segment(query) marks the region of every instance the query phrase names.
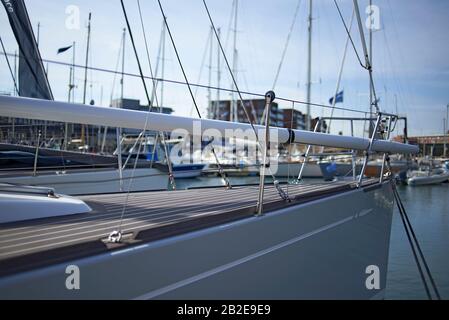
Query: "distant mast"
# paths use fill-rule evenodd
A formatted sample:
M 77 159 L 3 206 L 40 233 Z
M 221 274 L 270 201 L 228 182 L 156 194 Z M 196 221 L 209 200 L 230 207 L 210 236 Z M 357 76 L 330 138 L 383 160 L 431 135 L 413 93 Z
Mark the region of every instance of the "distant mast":
M 212 91 L 211 87 L 212 83 L 212 72 L 213 52 L 213 28 L 211 25 L 210 31 L 210 35 L 209 60 L 209 64 L 208 68 L 209 72 L 208 77 L 208 110 L 212 110 L 211 111 L 208 117 L 213 118 L 213 112 L 214 114 L 212 103 Z
M 221 75 L 221 69 L 220 62 L 221 56 L 220 47 L 221 46 L 217 45 L 217 83 L 216 100 L 215 113 L 213 117 L 215 119 L 220 119 L 220 112 L 219 110 L 220 106 L 220 95 Z M 220 41 L 221 31 L 220 27 L 217 30 L 217 35 L 218 39 L 216 40 Z
M 162 24 L 162 28 L 161 33 L 162 31 L 161 38 L 161 54 L 162 58 L 161 63 L 161 79 L 165 78 L 165 65 L 166 45 L 166 27 L 164 21 Z M 160 93 L 160 110 L 161 114 L 163 112 L 164 100 L 164 81 L 162 80 L 160 86 L 161 86 Z
M 234 23 L 234 27 L 233 34 L 234 32 L 233 47 L 233 61 L 232 72 L 236 78 L 237 66 L 237 33 L 238 5 L 238 0 L 234 0 L 235 2 Z M 238 122 L 238 119 L 237 104 L 235 100 L 235 92 L 234 94 L 235 88 L 236 90 L 233 80 L 232 82 L 232 88 L 230 112 L 230 121 L 233 122 Z
M 91 28 L 91 18 L 92 14 L 90 12 L 89 14 L 87 30 L 87 39 L 86 48 L 85 69 L 84 79 L 83 100 L 83 104 L 86 104 L 87 86 L 88 69 L 89 57 L 90 44 Z M 86 142 L 85 139 L 85 129 L 86 129 L 84 125 L 82 125 L 81 128 L 81 141 L 84 146 Z
M 370 16 L 369 38 L 369 59 L 371 67 L 372 68 L 373 66 L 373 35 L 372 16 Z M 372 82 L 370 81 L 369 85 L 370 105 L 370 117 L 372 117 L 373 109 L 373 102 L 374 104 L 373 97 L 373 90 L 374 90 Z M 374 125 L 372 121 L 370 121 L 369 131 L 369 135 L 371 138 L 374 129 Z M 372 0 L 369 1 L 370 11 L 370 15 L 372 15 Z
M 312 14 L 312 0 L 309 0 L 309 5 L 308 28 L 308 55 L 307 78 L 307 96 L 306 100 L 307 104 L 306 127 L 306 131 L 311 129 L 311 118 L 310 114 L 311 110 L 310 106 L 311 100 L 311 90 L 312 82 L 311 84 L 312 64 L 312 25 L 313 21 Z

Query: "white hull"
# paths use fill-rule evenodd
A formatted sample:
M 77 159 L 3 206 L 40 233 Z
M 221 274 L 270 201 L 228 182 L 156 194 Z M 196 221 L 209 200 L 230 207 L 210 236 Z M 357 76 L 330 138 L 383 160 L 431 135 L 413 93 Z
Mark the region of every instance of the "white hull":
M 118 169 L 107 169 L 105 170 L 74 170 L 63 173 L 44 174 L 35 176 L 27 175 L 0 177 L 0 183 L 8 183 L 21 185 L 49 187 L 55 189 L 55 193 L 70 195 L 95 194 L 104 193 L 114 193 L 128 190 L 131 181 L 132 173 L 132 169 L 123 170 L 123 188 L 121 189 L 119 174 Z M 163 190 L 167 189 L 168 183 L 168 178 L 166 174 L 156 169 L 144 168 L 136 168 L 131 185 L 131 191 L 140 191 Z
M 234 222 L 144 244 L 111 253 L 103 254 L 0 278 L 0 299 L 214 299 L 383 299 L 386 282 L 393 200 L 390 183 L 386 182 L 376 188 L 358 189 L 272 212 L 260 217 L 252 217 Z M 76 265 L 80 272 L 80 290 L 67 290 L 65 286 L 67 276 L 65 268 L 70 265 Z M 379 288 L 366 287 L 368 266 L 377 266 L 379 271 Z
M 0 195 L 0 207 L 2 208 L 2 212 L 0 215 L 0 224 L 14 222 L 53 217 L 58 217 L 90 212 L 91 208 L 82 201 L 78 199 L 67 196 L 49 196 L 45 194 L 36 194 L 24 192 L 23 193 L 17 192 L 2 192 Z
M 292 163 L 284 163 L 277 163 L 277 171 L 272 173 L 277 177 L 298 177 L 302 164 L 298 162 Z M 302 177 L 307 178 L 322 178 L 323 176 L 319 165 L 315 163 L 307 163 L 304 168 Z
M 173 175 L 176 180 L 176 178 L 181 179 L 194 178 L 198 177 L 202 175 L 202 170 L 191 170 L 187 171 L 184 171 L 176 172 L 175 171 Z

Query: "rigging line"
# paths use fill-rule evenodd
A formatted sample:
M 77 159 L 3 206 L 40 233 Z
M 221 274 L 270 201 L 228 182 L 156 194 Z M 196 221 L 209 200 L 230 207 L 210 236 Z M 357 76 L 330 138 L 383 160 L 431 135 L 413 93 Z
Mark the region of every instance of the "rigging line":
M 383 34 L 385 42 L 385 47 L 386 47 L 389 59 L 389 66 L 390 64 L 392 74 L 391 79 L 393 79 L 393 82 L 395 82 L 396 88 L 400 97 L 399 97 L 401 101 L 402 106 L 405 110 L 406 103 L 404 98 L 405 94 L 404 93 L 405 91 L 401 83 L 397 73 L 396 68 L 393 63 L 393 55 L 392 55 L 387 35 L 387 34 L 384 27 Z M 409 95 L 406 96 L 409 97 Z
M 134 52 L 136 57 L 139 70 L 143 84 L 146 96 L 148 100 L 149 105 L 151 105 L 147 89 L 140 62 L 135 44 L 133 35 L 130 26 L 125 6 L 123 0 L 120 0 L 122 9 L 126 22 L 128 30 L 132 44 Z M 132 170 L 131 177 L 122 210 L 119 227 L 119 230 L 116 232 L 112 232 L 110 236 L 111 240 L 114 233 L 118 234 L 117 241 L 120 241 L 121 237 L 121 229 L 123 220 L 127 207 L 132 184 L 135 173 L 140 152 L 141 145 L 140 145 L 134 166 Z M 149 120 L 149 112 L 148 112 L 145 119 L 144 127 L 142 132 L 146 132 Z
M 290 144 L 286 147 L 288 148 L 287 167 L 288 174 L 287 183 L 287 194 L 289 197 L 289 183 L 288 183 L 290 180 L 290 161 L 288 159 L 289 156 L 291 161 L 292 145 Z M 292 106 L 290 123 L 290 127 L 291 133 L 293 130 L 293 120 L 295 112 L 295 104 L 296 103 L 292 102 Z
M 301 4 L 301 0 L 299 0 L 294 13 L 294 17 L 291 25 L 289 30 L 285 45 L 282 53 L 280 62 L 276 73 L 274 82 L 272 88 L 274 90 L 276 86 L 281 70 L 286 54 L 294 27 L 296 23 L 297 18 L 300 8 Z
M 334 108 L 337 102 L 337 96 L 340 89 L 341 80 L 343 72 L 347 54 L 347 51 L 350 39 L 347 37 L 343 53 L 343 57 L 342 57 L 340 69 L 335 92 L 332 103 L 332 107 L 330 118 L 331 118 L 328 125 L 327 129 L 327 133 L 330 134 L 331 124 L 332 124 L 332 120 L 334 113 Z M 351 32 L 353 21 L 355 14 L 355 10 L 353 10 L 351 16 L 349 28 L 349 32 Z
M 346 23 L 339 6 L 336 0 L 334 0 L 334 2 L 338 11 L 340 17 L 345 29 L 348 36 L 348 38 L 349 38 L 355 53 L 359 63 L 364 69 L 367 69 L 367 66 L 364 65 L 360 57 L 354 42 Z
M 391 4 L 390 0 L 386 0 L 389 8 L 388 12 L 389 12 L 391 17 L 393 28 L 393 33 L 395 38 L 398 45 L 398 48 L 397 53 L 400 57 L 399 58 L 401 59 L 402 63 L 406 63 L 406 57 L 403 52 L 402 47 L 400 44 L 401 42 L 398 33 L 396 19 L 392 12 L 394 12 L 391 6 Z M 411 97 L 413 97 L 411 88 L 410 87 L 409 82 L 407 77 L 404 82 L 404 86 L 400 85 L 406 89 L 402 91 L 407 91 L 405 95 L 405 96 L 409 103 L 405 103 L 405 99 L 401 98 L 402 101 L 403 99 L 404 108 L 405 106 L 409 106 L 412 104 L 410 98 Z M 400 78 L 396 76 L 396 77 L 399 82 Z M 386 36 L 386 34 L 384 31 L 384 35 Z M 392 64 L 392 59 L 391 62 Z
M 118 74 L 119 76 L 119 66 L 122 54 L 123 38 L 124 37 L 121 37 L 119 51 L 119 53 L 117 57 L 116 66 L 115 68 L 116 72 L 114 72 L 114 74 L 110 99 L 111 105 L 115 93 L 115 89 L 117 77 Z
M 429 300 L 433 300 L 432 299 L 425 276 L 418 258 L 415 247 L 414 247 L 412 239 L 407 224 L 403 215 L 403 213 L 400 206 L 395 187 L 393 185 L 393 194 L 397 204 L 399 211 L 400 216 L 405 230 L 406 232 L 407 238 L 411 247 L 414 258 L 416 264 L 422 281 L 428 298 Z
M 119 73 L 118 71 L 122 53 L 123 39 L 123 37 L 121 37 L 119 51 L 119 55 L 118 53 L 117 60 L 115 70 L 113 78 L 112 87 L 110 97 L 110 105 L 112 108 L 112 103 L 115 92 L 115 88 L 116 84 L 117 76 Z M 108 126 L 105 126 L 104 129 L 102 141 L 100 149 L 103 153 L 106 142 L 106 138 L 108 130 Z
M 140 1 L 138 0 L 137 4 L 138 4 L 139 13 L 141 25 L 142 30 L 145 44 L 145 48 L 149 65 L 151 76 L 153 76 L 149 50 L 144 23 L 143 23 L 140 4 Z M 163 47 L 165 39 L 164 23 L 162 23 L 160 38 L 157 58 L 155 70 L 154 74 L 157 76 L 159 67 L 160 58 L 163 51 Z M 152 168 L 155 160 L 155 154 L 157 151 L 157 146 L 159 142 L 159 137 L 156 135 L 152 151 L 150 164 L 150 168 Z M 151 111 L 153 107 L 153 103 L 155 99 L 157 92 L 158 81 L 153 79 L 152 78 L 153 84 L 153 89 L 151 95 L 151 105 L 148 110 Z M 137 140 L 133 147 L 134 149 L 139 140 Z M 162 65 L 166 62 L 162 61 Z M 163 56 L 162 59 L 166 59 Z M 156 85 L 153 83 L 156 82 Z M 162 95 L 162 89 L 161 92 Z
M 191 97 L 195 108 L 200 119 L 202 118 L 200 111 L 195 98 L 189 82 L 187 77 L 185 71 L 175 44 L 174 39 L 172 36 L 171 31 L 168 25 L 167 19 L 166 17 L 162 6 L 160 0 L 158 0 L 158 2 L 168 33 L 171 41 L 179 64 L 187 86 Z
M 368 70 L 371 88 L 369 93 L 372 94 L 374 101 L 370 101 L 370 105 L 375 107 L 377 113 L 381 112 L 378 106 L 378 102 L 377 95 L 374 83 L 372 64 L 372 57 L 369 55 L 366 42 L 362 23 L 358 4 L 357 0 L 353 0 L 354 5 L 354 9 L 356 13 L 357 20 L 363 49 L 365 57 L 366 65 L 366 69 Z
M 159 74 L 159 65 L 160 63 L 164 64 L 166 62 L 161 60 L 165 60 L 165 55 L 163 55 L 164 51 L 163 48 L 165 39 L 165 24 L 162 22 L 161 32 L 160 35 L 158 51 L 157 50 L 156 66 L 154 72 L 156 76 Z M 153 102 L 156 90 L 154 90 L 153 89 L 151 97 L 151 101 Z M 156 79 L 156 89 L 159 84 L 159 83 Z M 146 37 L 144 33 L 144 38 Z
M 162 132 L 158 133 L 161 137 L 161 142 L 164 148 L 165 156 L 167 162 L 170 184 L 175 191 L 176 187 L 173 171 L 173 168 L 169 156 L 169 154 L 165 138 L 165 134 Z M 140 21 L 144 38 L 145 45 L 146 51 L 149 67 L 151 77 L 154 78 L 154 75 L 152 67 L 151 62 L 148 43 L 146 35 L 140 3 L 140 0 L 137 0 Z M 156 102 L 156 108 L 160 108 L 160 111 L 162 114 L 163 106 L 159 104 L 158 96 L 156 91 L 157 83 L 153 78 L 152 82 L 153 86 L 154 99 Z M 148 101 L 149 107 L 149 112 L 151 112 L 152 106 L 152 101 L 150 100 Z M 146 81 L 142 78 L 143 82 Z M 136 161 L 138 160 L 136 157 Z
M 227 50 L 228 48 L 229 40 L 232 28 L 232 24 L 234 20 L 234 15 L 236 2 L 237 1 L 233 0 L 232 3 L 229 20 L 226 37 L 225 44 L 225 49 Z
M 396 186 L 395 185 L 395 189 L 396 197 L 398 202 L 397 203 L 402 209 L 403 214 L 409 228 L 416 247 L 420 256 L 432 285 L 433 289 L 438 300 L 442 300 L 440 295 L 433 277 L 431 273 L 430 269 L 424 256 L 422 250 L 420 246 L 413 228 L 409 219 L 402 201 L 399 196 Z
M 20 95 L 17 85 L 17 83 L 11 66 L 9 61 L 8 56 L 6 53 L 6 52 L 2 38 L 0 36 L 0 41 L 5 58 L 13 81 L 15 90 L 16 90 L 17 95 Z
M 160 0 L 158 0 L 159 7 L 168 33 L 170 39 L 177 59 L 185 80 L 185 83 L 187 86 L 199 118 L 202 119 L 201 113 L 199 109 L 194 95 L 186 74 L 182 63 L 176 46 L 170 29 L 168 24 L 167 19 Z M 227 189 L 231 188 L 230 183 L 221 165 L 217 155 L 213 146 L 212 145 L 211 150 L 215 159 L 221 175 Z
M 257 113 L 254 104 L 252 100 L 249 100 L 249 102 L 251 109 L 252 114 L 255 120 L 256 118 L 257 120 Z M 244 72 L 241 72 L 243 80 L 244 80 L 245 87 L 249 90 L 249 87 L 248 82 L 246 76 Z M 262 118 L 260 124 L 262 125 Z
M 157 76 L 159 73 L 159 66 L 161 63 L 161 76 L 164 77 L 165 53 L 165 25 L 163 20 L 162 22 L 160 34 L 159 45 L 156 61 L 156 65 L 154 74 Z M 157 146 L 159 142 L 159 136 L 155 136 L 155 140 L 153 146 L 150 164 L 150 168 L 152 168 L 154 164 L 155 159 L 155 155 L 157 151 Z M 152 105 L 154 100 L 154 95 L 156 94 L 159 83 L 160 82 L 156 81 L 156 87 L 153 91 L 151 97 Z M 161 83 L 161 95 L 163 99 L 163 83 Z M 161 103 L 162 105 L 162 100 Z
M 235 77 L 223 48 L 220 40 L 214 23 L 210 13 L 209 9 L 205 0 L 203 0 L 203 4 L 207 13 L 210 23 L 213 29 L 219 46 L 231 77 L 234 85 L 239 97 L 241 105 L 244 111 L 246 117 L 254 132 L 258 146 L 259 146 L 260 150 L 265 150 L 264 152 L 266 153 L 266 148 L 263 148 L 260 142 L 254 123 L 249 116 L 248 112 L 244 103 L 241 91 L 240 91 Z M 271 167 L 268 167 L 269 172 L 273 179 L 273 182 L 281 197 L 285 200 L 291 201 L 289 198 L 282 189 L 275 177 L 272 171 Z M 267 115 L 268 117 L 271 115 Z
M 212 36 L 210 32 L 209 33 L 206 43 L 203 53 L 201 61 L 200 71 L 199 73 L 197 82 L 199 83 L 201 80 L 202 75 L 204 67 L 207 54 L 209 52 L 210 42 L 211 40 L 212 42 Z M 193 112 L 194 107 L 193 103 L 189 114 L 191 118 L 193 114 Z M 199 87 L 195 87 L 194 95 L 196 98 Z
M 213 29 L 218 42 L 218 44 L 223 55 L 223 57 L 228 69 L 234 85 L 236 90 L 232 91 L 235 92 L 239 95 L 240 102 L 244 111 L 245 115 L 253 130 L 255 134 L 257 141 L 259 141 L 258 135 L 253 122 L 250 118 L 245 106 L 243 102 L 242 92 L 240 91 L 236 80 L 231 68 L 223 47 L 220 40 L 211 16 L 207 5 L 205 1 L 206 0 L 203 0 L 203 3 L 210 21 L 211 25 Z
M 280 97 L 276 97 L 277 100 L 285 102 L 294 102 L 297 104 L 306 105 L 308 104 L 315 107 L 319 107 L 328 109 L 332 109 L 331 106 L 319 103 L 308 103 L 304 101 L 293 99 Z M 210 86 L 201 84 L 189 83 L 190 86 L 195 87 L 206 89 L 219 90 L 224 92 L 233 93 L 231 92 L 237 93 L 237 90 L 234 90 L 226 88 L 222 88 L 215 86 Z M 144 76 L 144 79 L 149 80 L 154 80 L 171 84 L 186 85 L 185 82 L 169 79 L 165 79 L 156 77 Z M 86 67 L 80 65 L 63 62 L 54 60 L 47 59 L 43 59 L 42 61 L 48 63 L 70 67 L 71 66 L 84 69 Z M 94 71 L 109 73 L 113 74 L 115 73 L 122 74 L 121 72 L 103 68 L 95 67 L 87 67 Z M 366 112 L 360 110 L 341 107 L 335 107 L 336 110 L 346 111 L 355 113 L 366 114 Z M 242 94 L 249 95 L 256 97 L 265 97 L 265 94 L 244 91 L 240 91 Z M 140 75 L 127 72 L 123 74 L 128 77 L 141 78 Z M 6 53 L 9 57 L 13 57 L 15 55 L 11 53 Z M 374 112 L 370 114 L 374 114 Z
M 144 24 L 143 19 L 140 3 L 140 0 L 137 0 L 138 9 L 142 31 L 143 35 L 147 58 L 148 61 L 151 78 L 153 85 L 153 89 L 151 98 L 150 103 L 150 112 L 154 100 L 156 103 L 156 108 L 158 108 L 162 109 L 163 106 L 159 106 L 158 98 L 156 90 L 157 88 L 157 81 L 155 77 L 156 74 L 157 76 L 157 69 L 155 74 L 153 71 L 153 68 L 152 68 L 150 56 L 148 43 L 146 35 L 146 32 Z M 164 34 L 163 30 L 161 31 L 162 35 L 161 36 L 165 35 Z

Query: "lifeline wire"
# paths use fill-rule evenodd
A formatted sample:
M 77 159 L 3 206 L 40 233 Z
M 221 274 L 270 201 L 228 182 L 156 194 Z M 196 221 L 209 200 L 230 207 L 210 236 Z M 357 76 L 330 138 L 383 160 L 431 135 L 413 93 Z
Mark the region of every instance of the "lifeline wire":
M 277 100 L 287 102 L 293 102 L 297 104 L 305 105 L 310 104 L 311 106 L 329 109 L 332 109 L 332 106 L 327 105 L 318 103 L 308 103 L 304 101 L 287 98 L 280 97 L 276 97 Z M 215 86 L 211 86 L 200 84 L 193 83 L 189 83 L 190 86 L 195 87 L 206 89 L 219 90 L 224 92 L 233 93 L 238 93 L 237 90 L 234 90 L 226 88 L 222 88 Z M 42 61 L 47 63 L 52 64 L 71 67 L 80 68 L 84 69 L 86 67 L 84 66 L 48 59 L 42 59 Z M 169 79 L 165 79 L 156 77 L 144 76 L 144 79 L 149 80 L 154 80 L 167 83 L 182 85 L 186 85 L 185 82 Z M 121 72 L 103 68 L 95 67 L 88 67 L 89 70 L 114 74 L 116 73 L 121 75 L 123 73 Z M 346 108 L 342 107 L 334 107 L 334 109 L 338 110 L 364 114 L 368 112 L 355 109 Z M 240 91 L 242 94 L 249 95 L 256 97 L 265 97 L 265 94 L 251 92 L 245 91 Z M 128 77 L 141 78 L 141 76 L 133 73 L 125 72 L 124 75 Z M 14 54 L 10 53 L 5 53 L 10 57 L 14 57 Z M 5 54 L 4 51 L 0 53 Z M 375 114 L 374 112 L 369 114 Z
M 176 56 L 181 70 L 185 80 L 185 83 L 187 86 L 193 102 L 195 108 L 200 119 L 202 118 L 201 113 L 196 102 L 196 100 L 192 90 L 186 74 L 178 52 L 170 29 L 168 24 L 167 19 L 160 0 L 158 0 L 159 7 L 164 20 L 169 37 L 173 46 L 174 50 Z M 213 154 L 223 180 L 225 183 L 227 188 L 231 188 L 230 183 L 221 165 L 217 155 L 216 156 L 215 148 L 211 145 L 211 150 Z

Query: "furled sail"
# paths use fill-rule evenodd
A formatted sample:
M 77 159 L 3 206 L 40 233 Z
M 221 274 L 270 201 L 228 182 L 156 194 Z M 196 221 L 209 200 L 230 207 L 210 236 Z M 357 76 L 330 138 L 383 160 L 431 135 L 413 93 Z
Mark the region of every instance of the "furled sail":
M 10 24 L 19 47 L 19 95 L 25 97 L 53 100 L 53 97 L 37 44 L 29 18 L 24 0 L 1 0 L 6 10 Z

